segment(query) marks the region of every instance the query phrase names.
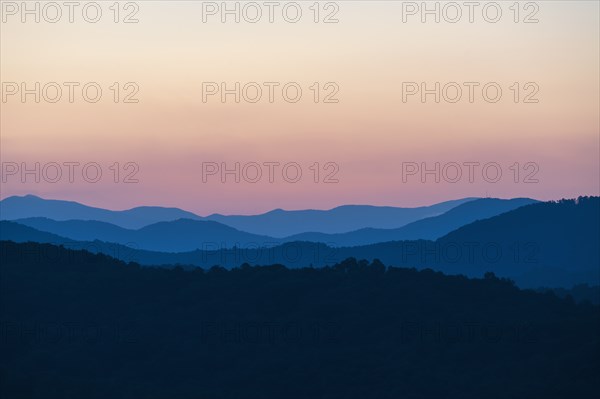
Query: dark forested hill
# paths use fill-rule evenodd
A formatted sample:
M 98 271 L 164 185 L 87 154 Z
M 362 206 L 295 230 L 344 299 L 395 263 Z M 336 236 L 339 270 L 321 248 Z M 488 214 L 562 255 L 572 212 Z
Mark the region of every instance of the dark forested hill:
M 448 247 L 455 243 L 491 243 L 488 251 L 475 251 L 472 262 L 463 271 L 467 273 L 476 270 L 476 265 L 483 263 L 487 255 L 490 264 L 496 257 L 494 247 L 503 249 L 502 256 L 498 257 L 496 270 L 500 273 L 507 275 L 521 274 L 521 279 L 527 281 L 531 273 L 537 273 L 542 268 L 547 282 L 540 281 L 536 276 L 538 283 L 549 283 L 553 280 L 562 279 L 570 280 L 570 276 L 587 274 L 591 283 L 600 284 L 600 197 L 581 197 L 574 200 L 564 200 L 540 203 L 522 207 L 495 217 L 478 221 L 455 230 L 437 241 L 440 246 Z M 447 265 L 439 269 L 451 272 L 454 266 Z
M 281 265 L 254 267 L 246 265 L 229 271 L 216 267 L 206 271 L 141 267 L 100 255 L 42 244 L 1 242 L 0 291 L 0 398 L 235 398 L 252 396 L 258 398 L 594 398 L 600 388 L 600 329 L 599 308 L 546 294 L 522 290 L 490 274 L 478 281 L 425 270 L 387 268 L 380 262 L 348 260 L 320 269 L 287 269 Z

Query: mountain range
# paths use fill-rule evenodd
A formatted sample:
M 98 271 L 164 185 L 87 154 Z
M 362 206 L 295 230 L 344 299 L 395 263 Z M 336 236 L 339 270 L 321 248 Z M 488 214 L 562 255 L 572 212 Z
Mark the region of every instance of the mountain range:
M 305 210 L 289 211 L 278 209 L 260 215 L 242 216 L 233 215 L 227 216 L 214 214 L 207 217 L 208 220 L 213 220 L 244 231 L 281 238 L 301 233 L 310 232 L 333 234 L 349 232 L 364 228 L 392 229 L 401 227 L 424 218 L 440 215 L 459 205 L 478 199 L 476 198 L 466 198 L 457 200 L 447 201 L 432 205 L 412 208 L 406 208 L 383 206 L 357 205 L 346 205 L 327 210 Z
M 32 195 L 6 197 L 0 203 L 0 219 L 9 220 L 37 217 L 43 217 L 59 221 L 68 220 L 92 220 L 105 222 L 126 228 L 139 228 L 153 223 L 176 220 L 181 218 L 200 219 L 198 215 L 176 208 L 155 207 L 143 206 L 121 211 L 116 211 L 87 206 L 73 201 L 46 199 Z
M 477 220 L 491 217 L 537 201 L 525 198 L 508 200 L 486 198 L 465 202 L 440 215 L 422 219 L 397 229 L 386 229 L 366 228 L 346 233 L 331 234 L 314 232 L 298 234 L 282 238 L 255 234 L 240 230 L 218 222 L 209 220 L 179 219 L 172 221 L 164 221 L 151 224 L 138 229 L 127 229 L 117 225 L 101 221 L 91 220 L 70 220 L 58 221 L 43 217 L 26 218 L 13 220 L 23 225 L 77 241 L 92 241 L 96 240 L 127 245 L 134 245 L 140 249 L 167 252 L 182 252 L 200 249 L 244 247 L 267 247 L 288 242 L 303 241 L 326 243 L 330 247 L 346 247 L 401 240 L 436 239 L 459 227 Z M 272 222 L 272 228 L 278 228 L 278 223 Z
M 519 198 L 507 200 L 503 199 L 485 198 L 470 201 L 457 206 L 440 215 L 425 218 L 395 229 L 386 229 L 366 228 L 346 233 L 333 234 L 313 233 L 303 233 L 288 237 L 286 241 L 301 241 L 322 242 L 334 247 L 365 245 L 380 242 L 404 240 L 414 240 L 419 239 L 434 240 L 460 227 L 480 219 L 486 219 L 538 201 L 526 198 Z
M 32 195 L 12 196 L 0 201 L 0 220 L 11 220 L 41 217 L 58 221 L 75 220 L 91 220 L 109 223 L 128 229 L 138 229 L 154 223 L 184 219 L 214 221 L 249 233 L 280 238 L 305 232 L 342 233 L 368 227 L 385 229 L 401 227 L 409 223 L 428 217 L 439 215 L 459 205 L 477 199 L 470 198 L 448 201 L 428 206 L 408 208 L 362 205 L 346 205 L 327 210 L 295 210 L 289 211 L 278 209 L 260 215 L 227 215 L 213 214 L 205 217 L 177 208 L 151 207 L 147 206 L 118 211 L 92 207 L 75 202 L 40 198 Z
M 131 261 L 146 265 L 184 265 L 208 268 L 215 265 L 231 268 L 243 263 L 256 264 L 283 264 L 291 268 L 330 265 L 350 257 L 370 260 L 379 259 L 389 265 L 439 270 L 449 274 L 460 274 L 479 277 L 492 270 L 496 275 L 513 279 L 522 287 L 569 287 L 582 283 L 598 285 L 600 281 L 598 243 L 600 239 L 600 197 L 584 197 L 579 199 L 535 203 L 467 224 L 435 240 L 411 240 L 384 242 L 352 247 L 333 247 L 321 243 L 296 241 L 270 247 L 240 246 L 233 249 L 221 247 L 218 243 L 202 250 L 175 253 L 145 250 L 138 247 L 100 241 L 78 241 L 34 229 L 16 222 L 0 221 L 0 239 L 18 242 L 31 241 L 64 245 L 73 249 L 86 249 L 92 252 L 101 252 L 125 261 Z

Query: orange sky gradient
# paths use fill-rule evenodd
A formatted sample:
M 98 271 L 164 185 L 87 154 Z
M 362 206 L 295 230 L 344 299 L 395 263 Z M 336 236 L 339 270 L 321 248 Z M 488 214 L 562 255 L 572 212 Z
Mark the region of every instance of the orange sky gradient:
M 288 23 L 277 14 L 275 22 L 221 22 L 217 14 L 203 24 L 203 2 L 177 1 L 140 1 L 136 24 L 113 23 L 109 2 L 102 2 L 103 18 L 94 25 L 76 17 L 75 23 L 21 22 L 18 15 L 5 15 L 0 28 L 0 71 L 3 84 L 0 150 L 3 166 L 2 198 L 30 193 L 49 198 L 67 199 L 112 209 L 122 209 L 140 205 L 176 206 L 199 213 L 251 214 L 275 209 L 325 209 L 344 204 L 414 206 L 470 196 L 531 197 L 544 200 L 583 195 L 600 195 L 599 4 L 591 1 L 540 1 L 535 23 L 514 22 L 509 2 L 501 2 L 503 14 L 499 23 L 488 23 L 476 12 L 474 22 L 421 22 L 419 14 L 402 23 L 403 2 L 383 1 L 338 2 L 337 23 L 314 23 L 311 2 L 302 2 L 303 18 L 297 23 Z M 215 95 L 202 102 L 202 82 L 233 83 L 297 82 L 304 92 L 297 103 L 287 103 L 276 89 L 273 104 L 264 97 L 256 103 L 234 102 L 232 94 L 224 104 Z M 32 88 L 35 82 L 97 82 L 104 91 L 98 103 L 87 103 L 76 89 L 74 103 L 66 101 L 35 103 L 31 94 L 23 104 L 19 94 L 6 96 L 7 82 L 27 83 Z M 278 167 L 272 184 L 264 173 L 260 181 L 221 182 L 219 174 L 203 180 L 202 165 L 207 162 L 234 164 L 274 162 L 300 164 L 303 179 L 295 183 L 285 181 Z M 403 163 L 462 163 L 473 162 L 499 164 L 503 175 L 497 183 L 486 181 L 478 167 L 472 183 L 466 177 L 455 183 L 430 177 L 423 183 L 417 174 L 403 181 Z M 66 177 L 55 183 L 29 175 L 23 184 L 20 173 L 7 174 L 9 165 L 26 163 L 32 169 L 35 163 L 98 162 L 103 176 L 96 184 L 85 181 L 78 172 L 71 183 Z M 403 102 L 403 82 L 426 82 L 431 89 L 436 82 L 480 82 L 472 104 L 464 91 L 460 102 L 434 101 L 431 94 L 422 103 L 418 94 Z M 486 102 L 479 88 L 494 81 L 504 90 L 497 103 Z M 139 88 L 138 103 L 123 103 L 123 84 L 133 81 Z M 326 82 L 335 82 L 337 103 L 323 103 Z M 123 183 L 127 162 L 137 163 L 136 183 Z M 537 103 L 524 103 L 527 82 L 535 83 Z M 110 85 L 120 83 L 120 103 L 114 103 Z M 311 87 L 315 81 L 321 85 L 319 102 L 315 104 Z M 334 168 L 324 169 L 328 162 L 339 167 L 329 183 L 323 181 Z M 511 86 L 518 81 L 520 100 L 515 103 Z M 116 184 L 111 166 L 117 161 L 121 169 Z M 525 180 L 532 168 L 523 166 L 535 164 L 534 183 Z M 315 183 L 314 164 L 319 163 L 320 172 Z M 522 20 L 529 10 L 519 10 Z M 514 170 L 515 161 L 519 164 L 519 176 Z

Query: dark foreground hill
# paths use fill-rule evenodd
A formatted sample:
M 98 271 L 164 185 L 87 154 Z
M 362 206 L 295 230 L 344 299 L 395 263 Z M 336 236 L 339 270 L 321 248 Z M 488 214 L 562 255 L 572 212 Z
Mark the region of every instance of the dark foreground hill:
M 186 271 L 180 268 L 145 268 L 133 263 L 127 264 L 104 255 L 34 243 L 20 244 L 2 241 L 1 245 L 0 288 L 0 398 L 13 398 L 457 398 L 593 398 L 600 388 L 600 308 L 547 294 L 519 290 L 511 283 L 488 274 L 485 279 L 475 280 L 423 270 L 387 268 L 380 262 L 348 260 L 320 269 L 287 269 L 281 265 Z

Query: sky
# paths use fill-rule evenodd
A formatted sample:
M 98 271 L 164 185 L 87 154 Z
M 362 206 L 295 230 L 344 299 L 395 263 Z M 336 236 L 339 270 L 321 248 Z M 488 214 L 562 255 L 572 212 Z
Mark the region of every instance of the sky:
M 2 197 L 29 194 L 76 201 L 115 210 L 142 205 L 175 206 L 199 213 L 250 214 L 276 209 L 326 209 L 345 204 L 416 206 L 465 197 L 529 197 L 545 200 L 600 194 L 599 2 L 591 1 L 500 2 L 481 2 L 472 12 L 460 2 L 427 2 L 430 11 L 438 6 L 439 16 L 424 13 L 420 2 L 383 1 L 275 2 L 271 23 L 265 2 L 227 2 L 230 11 L 239 6 L 239 16 L 223 13 L 222 2 L 174 1 L 98 2 L 100 13 L 83 1 L 72 12 L 73 22 L 69 22 L 69 10 L 39 2 L 39 23 L 35 14 L 23 14 L 21 2 L 1 2 L 0 44 Z

